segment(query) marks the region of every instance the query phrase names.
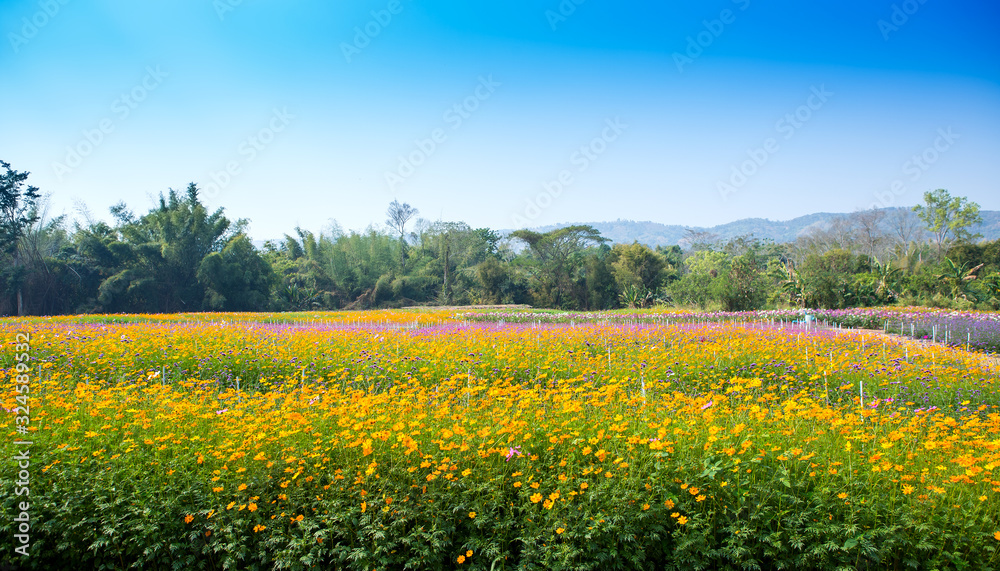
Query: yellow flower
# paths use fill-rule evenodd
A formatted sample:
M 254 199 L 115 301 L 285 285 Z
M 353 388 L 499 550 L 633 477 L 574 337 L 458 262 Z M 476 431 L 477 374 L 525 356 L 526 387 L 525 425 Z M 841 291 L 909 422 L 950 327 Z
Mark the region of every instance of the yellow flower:
M 915 487 L 911 485 L 904 485 L 902 490 L 904 495 L 908 495 L 912 493 L 915 489 Z
M 695 487 L 693 487 L 688 490 L 688 492 L 693 496 L 697 496 L 699 493 L 699 489 Z
M 675 504 L 672 500 L 669 499 L 664 502 L 664 506 L 668 509 L 672 509 L 673 508 Z
M 699 502 L 705 501 L 706 497 L 705 495 L 700 495 L 696 497 L 696 501 Z
M 584 482 L 580 484 L 580 489 L 583 490 L 587 489 L 589 486 L 590 485 L 586 482 Z
M 258 506 L 254 503 L 250 503 L 247 507 L 248 510 L 252 512 L 257 510 Z
M 565 530 L 564 528 L 560 527 L 556 529 L 556 533 L 558 534 L 562 534 Z
M 840 493 L 839 493 L 837 497 L 840 499 L 846 499 L 848 495 L 847 493 L 842 492 Z
M 683 525 L 687 523 L 688 519 L 686 516 L 682 516 L 678 519 L 678 523 L 681 525 Z
M 671 512 L 671 517 L 674 518 L 678 518 L 680 514 L 677 512 L 673 512 L 672 514 Z
M 642 507 L 643 511 L 645 511 L 650 509 L 650 505 L 647 503 L 645 504 L 644 503 Z
M 533 503 L 537 503 L 541 501 L 544 497 L 539 493 L 535 493 L 530 497 L 530 501 Z
M 361 505 L 361 512 L 364 513 L 366 512 L 367 504 L 366 502 L 362 502 Z
M 470 557 L 472 557 L 474 553 L 472 550 L 468 550 L 465 554 L 467 558 Z
M 474 519 L 476 517 L 476 513 L 475 511 L 471 511 L 470 513 L 469 511 L 469 517 Z
M 262 525 L 256 525 L 253 529 L 254 532 L 256 533 L 265 529 L 266 529 L 266 526 Z
M 247 487 L 247 485 L 245 484 L 240 484 L 238 487 L 238 491 L 244 491 Z
M 1000 541 L 1000 531 L 996 531 L 998 532 L 995 532 L 993 537 L 998 541 Z

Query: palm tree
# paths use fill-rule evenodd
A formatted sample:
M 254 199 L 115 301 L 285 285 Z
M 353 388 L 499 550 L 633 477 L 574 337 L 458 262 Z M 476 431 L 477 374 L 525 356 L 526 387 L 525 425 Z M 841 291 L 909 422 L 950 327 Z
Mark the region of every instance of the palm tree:
M 880 263 L 877 258 L 874 258 L 873 270 L 876 277 L 875 290 L 876 295 L 885 300 L 890 301 L 895 300 L 898 296 L 898 276 L 900 272 L 900 268 L 892 268 L 890 263 Z
M 956 299 L 961 298 L 972 301 L 977 301 L 977 297 L 976 293 L 970 286 L 971 282 L 977 279 L 975 273 L 985 265 L 982 263 L 970 269 L 966 269 L 969 263 L 964 263 L 960 266 L 949 258 L 945 257 L 946 264 L 942 273 L 934 276 L 946 283 L 950 290 L 951 298 Z

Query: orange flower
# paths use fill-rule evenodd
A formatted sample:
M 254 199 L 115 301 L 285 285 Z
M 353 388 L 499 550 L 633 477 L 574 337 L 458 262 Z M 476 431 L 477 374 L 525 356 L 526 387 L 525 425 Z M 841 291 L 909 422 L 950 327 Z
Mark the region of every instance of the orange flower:
M 193 515 L 187 515 L 184 519 L 185 523 L 188 524 L 189 524 L 195 519 Z
M 457 562 L 460 564 L 464 563 L 466 559 L 467 558 L 463 555 L 459 555 L 457 558 Z
M 564 533 L 565 529 L 561 527 L 560 527 L 556 529 L 556 533 L 559 534 L 560 534 Z
M 543 499 L 543 496 L 539 493 L 535 493 L 530 497 L 530 501 L 537 504 L 539 502 Z
M 688 519 L 686 516 L 682 516 L 678 519 L 678 523 L 681 525 L 683 525 L 687 523 Z

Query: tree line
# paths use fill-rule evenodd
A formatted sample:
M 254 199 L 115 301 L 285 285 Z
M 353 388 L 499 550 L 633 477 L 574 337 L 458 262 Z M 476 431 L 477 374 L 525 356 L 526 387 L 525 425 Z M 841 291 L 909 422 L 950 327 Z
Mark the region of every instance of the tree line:
M 384 225 L 345 233 L 338 226 L 316 233 L 300 228 L 258 249 L 246 235 L 247 220 L 229 220 L 221 208 L 209 212 L 193 182 L 183 191 L 168 190 L 147 213 L 137 214 L 121 203 L 111 208 L 112 223 L 94 219 L 84 211 L 82 220 L 45 216 L 45 201 L 37 188 L 27 184 L 28 174 L 0 163 L 0 315 L 41 315 L 100 312 L 287 311 L 397 307 L 412 305 L 527 304 L 537 307 L 582 310 L 678 305 L 710 309 L 743 310 L 788 306 L 833 308 L 889 304 L 897 302 L 964 308 L 1000 308 L 1000 240 L 985 243 L 972 231 L 981 220 L 978 205 L 939 189 L 925 194 L 925 203 L 912 209 L 868 210 L 844 216 L 789 243 L 775 243 L 748 235 L 722 242 L 706 231 L 690 230 L 680 246 L 650 248 L 642 244 L 612 244 L 591 226 L 573 225 L 545 232 L 518 230 L 506 234 L 457 222 L 434 222 L 419 218 L 417 208 L 393 200 Z

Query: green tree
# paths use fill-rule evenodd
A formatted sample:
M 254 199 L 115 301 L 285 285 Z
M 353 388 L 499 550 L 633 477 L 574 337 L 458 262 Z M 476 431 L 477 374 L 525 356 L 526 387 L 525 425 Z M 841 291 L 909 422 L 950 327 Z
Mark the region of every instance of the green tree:
M 25 314 L 23 291 L 22 288 L 26 272 L 25 263 L 27 255 L 24 238 L 29 228 L 39 220 L 37 203 L 40 196 L 37 187 L 24 184 L 30 173 L 14 171 L 8 162 L 0 161 L 0 166 L 6 171 L 0 175 L 0 258 L 3 262 L 3 268 L 0 272 L 0 277 L 3 281 L 5 297 L 11 294 L 16 298 L 16 311 L 19 316 Z M 0 314 L 2 314 L 2 303 L 0 303 Z
M 945 243 L 951 238 L 961 241 L 971 241 L 980 235 L 971 233 L 970 228 L 983 221 L 979 213 L 980 207 L 977 203 L 968 201 L 965 197 L 952 197 L 946 189 L 938 189 L 924 193 L 925 205 L 917 205 L 912 208 L 925 224 L 932 234 L 937 246 L 938 259 L 940 260 Z
M 573 309 L 585 305 L 587 294 L 585 269 L 586 265 L 586 249 L 591 246 L 603 244 L 608 241 L 594 227 L 583 225 L 575 225 L 556 229 L 545 233 L 540 233 L 528 230 L 519 230 L 511 233 L 511 237 L 521 240 L 528 245 L 534 262 L 531 275 L 532 288 L 536 303 L 543 306 Z
M 856 266 L 856 260 L 850 252 L 842 249 L 834 249 L 820 255 L 810 254 L 800 268 L 798 274 L 802 281 L 805 305 L 810 307 L 829 308 L 834 309 L 847 307 L 851 305 L 853 296 L 851 286 Z
M 662 284 L 667 266 L 667 261 L 662 255 L 645 245 L 635 242 L 630 245 L 616 244 L 612 247 L 611 256 L 614 277 L 620 289 L 630 286 L 636 287 L 646 291 L 656 291 Z
M 171 189 L 166 196 L 160 195 L 158 206 L 138 219 L 121 203 L 111 210 L 118 222 L 119 243 L 108 247 L 113 249 L 118 263 L 117 272 L 104 280 L 99 289 L 98 301 L 105 310 L 155 312 L 200 311 L 205 297 L 205 286 L 197 279 L 198 270 L 204 258 L 213 252 L 221 251 L 232 234 L 226 234 L 232 224 L 224 215 L 221 208 L 210 214 L 199 199 L 197 186 L 191 182 L 184 196 Z M 246 221 L 239 221 L 234 228 L 234 234 L 240 233 Z
M 970 268 L 968 263 L 956 263 L 950 258 L 946 258 L 941 273 L 934 276 L 939 279 L 946 289 L 952 299 L 966 299 L 970 301 L 977 301 L 978 297 L 972 283 L 979 277 L 975 274 L 986 264 L 980 263 L 974 267 Z
M 730 270 L 730 256 L 724 252 L 715 251 L 710 249 L 699 249 L 685 259 L 684 264 L 686 270 L 679 280 L 672 282 L 668 288 L 669 295 L 677 302 L 696 305 L 703 310 L 713 301 L 720 301 L 725 293 L 726 285 L 723 278 Z
M 766 273 L 766 260 L 759 254 L 758 249 L 754 248 L 731 259 L 729 271 L 724 276 L 725 289 L 722 297 L 723 307 L 728 311 L 748 311 L 762 308 L 767 300 L 770 281 Z
M 202 260 L 197 271 L 197 278 L 205 289 L 204 309 L 218 311 L 263 311 L 267 309 L 274 274 L 272 268 L 260 255 L 247 236 L 242 233 L 232 237 L 221 251 L 208 253 Z

